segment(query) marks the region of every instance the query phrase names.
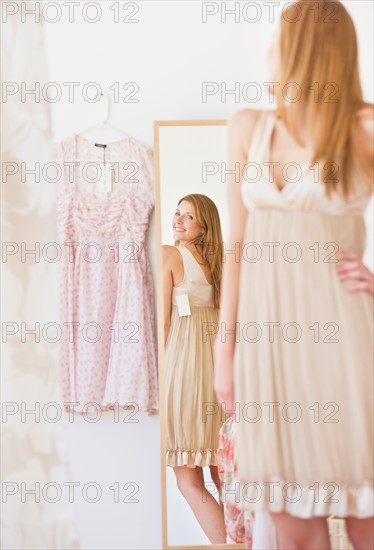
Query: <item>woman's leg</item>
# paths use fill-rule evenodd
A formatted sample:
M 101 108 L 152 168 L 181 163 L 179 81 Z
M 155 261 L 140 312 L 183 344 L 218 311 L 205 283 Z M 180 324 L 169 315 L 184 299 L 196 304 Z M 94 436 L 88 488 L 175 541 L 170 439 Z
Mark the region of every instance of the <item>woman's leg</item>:
M 222 509 L 213 496 L 205 489 L 203 471 L 201 467 L 191 468 L 182 466 L 173 468 L 176 477 L 177 485 L 182 494 L 187 501 L 199 523 L 211 543 L 226 543 L 226 533 L 224 521 L 224 517 Z
M 372 517 L 370 518 L 360 519 L 352 517 L 346 517 L 346 527 L 349 539 L 355 550 L 372 550 L 374 547 L 374 518 Z
M 322 517 L 315 517 L 308 519 L 303 519 L 292 516 L 286 513 L 272 513 L 271 516 L 277 531 L 277 536 L 278 550 L 330 550 L 330 539 L 326 518 Z
M 219 475 L 217 466 L 209 466 L 211 478 L 217 490 L 219 497 L 219 502 L 221 506 L 222 507 L 223 507 L 221 491 L 221 483 Z

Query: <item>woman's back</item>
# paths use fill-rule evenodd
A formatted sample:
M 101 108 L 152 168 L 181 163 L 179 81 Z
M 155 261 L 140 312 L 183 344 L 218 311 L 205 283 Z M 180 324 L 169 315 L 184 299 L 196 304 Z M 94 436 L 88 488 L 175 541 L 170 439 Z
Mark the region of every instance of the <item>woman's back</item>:
M 182 258 L 184 273 L 183 281 L 178 285 L 173 287 L 172 300 L 172 305 L 177 305 L 177 296 L 187 294 L 190 306 L 207 307 L 213 307 L 213 287 L 208 281 L 200 265 L 190 250 L 184 246 L 177 246 L 176 248 L 180 253 Z

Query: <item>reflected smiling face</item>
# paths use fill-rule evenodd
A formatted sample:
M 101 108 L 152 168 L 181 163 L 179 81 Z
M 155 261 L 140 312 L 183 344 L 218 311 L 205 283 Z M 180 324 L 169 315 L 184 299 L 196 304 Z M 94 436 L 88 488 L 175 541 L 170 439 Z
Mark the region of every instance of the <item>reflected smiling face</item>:
M 172 221 L 173 236 L 174 240 L 179 240 L 185 245 L 190 242 L 194 241 L 198 237 L 204 233 L 204 229 L 197 221 L 193 204 L 188 201 L 184 200 L 175 208 L 175 214 Z

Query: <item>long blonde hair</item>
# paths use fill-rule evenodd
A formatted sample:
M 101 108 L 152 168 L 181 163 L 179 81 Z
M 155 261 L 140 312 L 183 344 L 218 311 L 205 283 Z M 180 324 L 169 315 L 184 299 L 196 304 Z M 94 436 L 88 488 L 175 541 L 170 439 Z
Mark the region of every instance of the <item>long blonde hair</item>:
M 208 263 L 212 277 L 213 293 L 213 302 L 216 309 L 220 307 L 220 299 L 223 257 L 223 241 L 219 213 L 215 204 L 208 196 L 201 194 L 190 194 L 183 197 L 178 201 L 178 205 L 184 200 L 193 204 L 195 211 L 196 220 L 204 228 L 204 236 L 196 238 L 192 243 L 199 244 L 202 248 L 202 257 L 204 262 Z M 180 245 L 180 240 L 174 242 L 175 246 Z
M 333 189 L 347 199 L 354 187 L 353 172 L 356 154 L 353 136 L 358 109 L 364 105 L 363 97 L 359 74 L 357 37 L 352 19 L 341 2 L 337 0 L 299 0 L 290 6 L 294 11 L 287 10 L 288 16 L 283 14 L 280 26 L 280 64 L 278 78 L 280 86 L 275 89 L 279 115 L 292 135 L 299 144 L 303 145 L 298 135 L 298 123 L 306 111 L 306 126 L 310 129 L 314 152 L 312 164 L 319 162 L 324 166 L 320 171 L 320 178 L 324 182 L 327 195 L 331 196 Z M 300 99 L 286 106 L 284 100 L 284 91 L 291 82 L 295 83 L 300 87 L 301 95 Z M 370 194 L 372 186 L 367 172 L 361 182 Z

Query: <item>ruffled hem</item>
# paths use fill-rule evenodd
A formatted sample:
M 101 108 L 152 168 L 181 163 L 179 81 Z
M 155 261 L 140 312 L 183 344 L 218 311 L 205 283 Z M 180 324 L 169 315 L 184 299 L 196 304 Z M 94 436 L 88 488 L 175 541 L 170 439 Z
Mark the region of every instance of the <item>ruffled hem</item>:
M 195 468 L 193 467 L 197 467 L 216 466 L 216 451 L 211 449 L 206 449 L 204 450 L 175 450 L 177 451 L 169 450 L 166 453 L 166 465 L 172 467 L 185 466 Z
M 226 495 L 226 500 L 244 510 L 254 511 L 265 510 L 271 513 L 285 512 L 293 516 L 306 519 L 318 516 L 323 517 L 333 516 L 343 518 L 350 516 L 362 519 L 374 516 L 374 489 L 372 481 L 363 481 L 361 485 L 350 486 L 336 481 L 328 483 L 317 483 L 303 484 L 295 482 L 288 482 L 276 481 L 263 483 L 258 482 L 238 483 L 237 490 Z

